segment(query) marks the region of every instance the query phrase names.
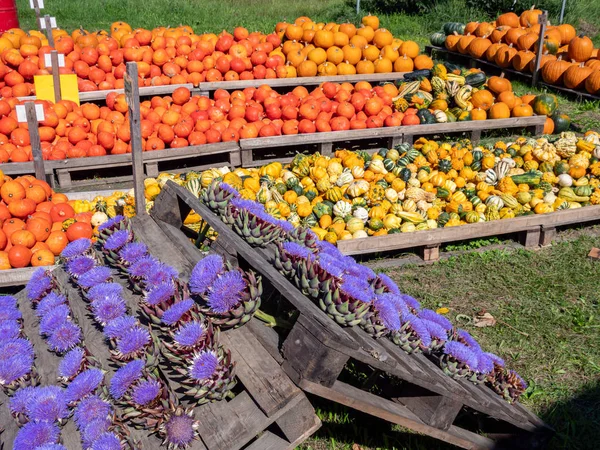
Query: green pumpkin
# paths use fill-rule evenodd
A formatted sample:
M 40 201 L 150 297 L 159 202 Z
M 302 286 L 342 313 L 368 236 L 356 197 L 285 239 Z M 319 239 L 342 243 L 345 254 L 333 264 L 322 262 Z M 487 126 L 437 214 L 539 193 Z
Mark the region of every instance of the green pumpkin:
M 293 191 L 298 195 L 296 196 L 300 196 L 303 195 L 304 191 L 301 185 L 300 184 L 296 184 L 289 189 Z
M 570 169 L 570 167 L 567 161 L 558 161 L 554 166 L 554 173 L 557 175 L 568 173 Z
M 305 189 L 303 193 L 304 197 L 305 196 L 312 202 L 313 199 L 318 195 L 318 191 L 313 187 L 308 187 L 310 188 Z
M 395 162 L 390 159 L 386 158 L 383 160 L 383 164 L 385 168 L 388 172 L 391 172 L 396 165 Z
M 577 186 L 574 190 L 575 194 L 578 196 L 584 197 L 588 197 L 592 195 L 593 191 L 593 190 L 592 186 L 586 185 L 582 186 Z
M 537 95 L 533 101 L 532 106 L 534 111 L 537 115 L 541 115 L 552 116 L 558 107 L 558 100 L 554 94 L 543 94 Z
M 362 158 L 365 163 L 365 165 L 372 159 L 370 154 L 367 151 L 363 150 L 360 150 L 356 151 L 356 154 Z
M 477 196 L 476 195 L 471 197 L 470 196 L 469 200 L 472 204 L 474 208 L 475 207 L 482 203 L 481 199 Z
M 270 188 L 274 186 L 275 181 L 273 177 L 267 174 L 260 176 L 259 181 L 261 184 L 266 183 L 267 187 Z
M 437 219 L 437 220 L 440 227 L 444 227 L 446 224 L 450 219 L 450 214 L 446 212 L 441 212 Z
M 440 47 L 444 47 L 446 36 L 446 34 L 442 31 L 440 32 L 436 32 L 430 35 L 430 42 L 433 46 Z
M 388 229 L 388 234 L 398 234 L 402 232 L 400 228 L 393 228 L 389 230 Z
M 470 167 L 473 171 L 478 172 L 480 171 L 482 166 L 481 165 L 481 161 L 474 161 L 470 166 Z
M 368 222 L 368 226 L 371 230 L 376 231 L 381 230 L 384 226 L 384 224 L 382 220 L 374 217 L 375 218 L 371 218 Z
M 376 184 L 386 189 L 389 187 L 389 183 L 386 183 L 388 182 L 384 180 L 386 179 L 382 179 L 378 181 L 377 180 Z
M 437 123 L 435 116 L 428 110 L 426 109 L 421 109 L 417 112 L 417 116 L 420 120 L 420 124 L 433 124 Z
M 445 199 L 449 198 L 451 194 L 449 190 L 443 187 L 438 187 L 437 189 L 437 193 L 436 195 L 438 198 Z
M 408 150 L 405 156 L 409 159 L 410 162 L 413 162 L 417 157 L 421 156 L 421 152 L 419 150 L 412 148 Z
M 474 150 L 472 151 L 473 161 L 481 161 L 483 158 L 483 152 L 480 150 Z
M 403 168 L 404 167 L 405 167 L 411 162 L 408 156 L 404 156 L 400 158 L 399 159 L 397 162 L 397 167 Z
M 448 22 L 443 25 L 443 30 L 446 36 L 449 35 L 454 34 L 455 32 L 460 35 L 464 34 L 465 24 L 457 22 Z
M 565 114 L 562 114 L 557 111 L 551 117 L 554 123 L 554 134 L 559 134 L 565 132 L 569 130 L 571 124 L 571 120 L 569 116 Z
M 467 197 L 468 198 L 476 196 L 477 192 L 475 188 L 466 188 L 462 189 L 462 191 Z
M 486 76 L 484 72 L 480 72 L 478 73 L 474 73 L 470 74 L 465 77 L 465 84 L 469 85 L 473 87 L 479 87 L 485 84 L 486 80 L 487 80 Z
M 438 170 L 444 173 L 445 173 L 449 172 L 452 168 L 452 163 L 450 159 L 443 159 L 438 161 Z
M 553 172 L 554 168 L 554 164 L 548 161 L 545 161 L 539 165 L 539 170 L 542 172 Z
M 378 150 L 377 154 L 383 158 L 385 158 L 388 152 L 388 149 L 384 148 L 382 148 Z
M 462 111 L 457 118 L 457 121 L 461 122 L 462 121 L 471 121 L 472 119 L 470 111 Z
M 404 142 L 397 145 L 393 147 L 401 154 L 403 154 L 405 153 L 412 148 L 412 145 L 406 142 Z
M 405 182 L 407 182 L 411 177 L 412 173 L 409 169 L 405 168 L 400 171 L 399 179 L 400 178 Z
M 322 202 L 313 206 L 313 214 L 319 219 L 324 215 L 332 215 L 332 209 L 329 205 L 324 202 Z
M 275 184 L 275 188 L 278 193 L 282 195 L 284 195 L 286 191 L 287 193 L 287 188 L 285 184 L 281 182 L 279 182 Z
M 307 216 L 301 221 L 301 225 L 310 228 L 317 226 L 318 222 L 318 221 L 317 217 L 313 214 L 311 214 Z
M 367 206 L 367 202 L 365 198 L 363 197 L 357 197 L 352 200 L 352 206 L 356 208 L 361 207 L 365 207 Z

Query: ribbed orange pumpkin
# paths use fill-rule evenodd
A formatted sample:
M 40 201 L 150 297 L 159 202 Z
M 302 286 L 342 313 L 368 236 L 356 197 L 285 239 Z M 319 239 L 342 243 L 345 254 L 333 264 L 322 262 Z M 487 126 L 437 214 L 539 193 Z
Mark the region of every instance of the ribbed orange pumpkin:
M 508 12 L 503 14 L 502 14 L 497 18 L 496 23 L 499 26 L 507 26 L 513 28 L 519 27 L 520 25 L 519 17 L 513 12 Z
M 489 111 L 489 118 L 494 119 L 501 119 L 510 118 L 510 110 L 506 104 L 501 102 L 493 104 Z
M 525 10 L 520 16 L 520 23 L 522 27 L 529 27 L 539 23 L 539 17 L 542 13 L 542 11 L 538 9 L 535 9 L 535 6 L 532 6 L 530 10 Z
M 542 69 L 548 62 L 555 61 L 557 60 L 557 56 L 548 54 L 543 54 L 540 61 L 540 69 Z M 532 72 L 535 70 L 535 60 L 534 60 L 530 62 L 529 67 L 529 71 Z
M 600 60 L 596 59 L 589 59 L 589 60 L 585 62 L 585 66 L 592 68 L 594 70 L 600 70 Z
M 488 48 L 493 44 L 489 39 L 481 37 L 473 39 L 469 45 L 468 49 L 468 53 L 472 56 L 477 59 L 481 59 L 486 52 Z
M 535 33 L 528 33 L 519 37 L 517 41 L 518 48 L 522 50 L 531 50 L 537 41 L 539 37 L 539 35 Z
M 559 31 L 561 38 L 561 45 L 563 45 L 568 44 L 575 36 L 576 38 L 576 31 L 574 27 L 572 25 L 568 24 L 562 24 L 558 26 L 555 28 Z
M 493 76 L 488 79 L 487 85 L 489 90 L 496 94 L 500 94 L 501 92 L 508 91 L 512 91 L 512 85 L 509 79 L 499 76 Z
M 470 22 L 466 24 L 464 31 L 465 34 L 473 34 L 477 28 L 479 26 L 480 22 Z
M 550 84 L 557 85 L 561 85 L 563 81 L 564 74 L 571 65 L 571 63 L 563 60 L 559 57 L 556 61 L 547 62 L 542 69 L 542 77 L 545 82 Z
M 511 44 L 510 45 L 506 45 L 500 48 L 497 52 L 495 56 L 495 61 L 497 65 L 501 67 L 506 68 L 511 66 L 512 59 L 514 58 L 517 53 L 517 49 Z
M 600 71 L 596 70 L 587 78 L 585 84 L 586 91 L 592 94 L 596 94 L 600 93 Z
M 474 35 L 468 34 L 461 37 L 456 46 L 456 50 L 462 54 L 467 54 L 470 43 L 476 38 Z
M 445 42 L 445 46 L 448 50 L 453 51 L 457 51 L 456 48 L 458 43 L 462 37 L 463 36 L 461 36 L 457 34 L 447 35 Z
M 583 62 L 578 65 L 576 64 L 571 65 L 564 73 L 564 84 L 567 88 L 574 89 L 580 89 L 584 87 L 586 79 L 595 71 L 591 68 L 585 66 Z
M 589 37 L 585 36 L 574 37 L 569 43 L 568 50 L 568 55 L 570 60 L 574 60 L 578 62 L 584 62 L 588 60 L 591 56 L 594 49 L 593 43 Z
M 481 22 L 476 29 L 474 34 L 478 37 L 486 37 L 491 34 L 491 33 L 494 29 L 493 25 L 487 22 Z
M 488 47 L 488 48 L 485 54 L 485 59 L 491 62 L 495 61 L 495 56 L 499 48 L 504 44 L 499 43 L 495 43 Z
M 533 116 L 534 112 L 533 113 L 533 108 L 528 104 L 524 103 L 520 103 L 515 106 L 512 111 L 512 116 L 515 117 L 528 117 Z
M 519 51 L 512 60 L 512 64 L 514 69 L 521 72 L 525 72 L 529 71 L 529 63 L 535 59 L 535 54 L 530 51 Z
M 504 37 L 504 42 L 507 44 L 512 44 L 515 46 L 517 45 L 519 37 L 520 37 L 528 33 L 529 32 L 524 29 L 520 28 L 513 28 L 508 31 Z
M 485 111 L 489 110 L 494 101 L 494 97 L 492 93 L 488 90 L 482 89 L 473 94 L 471 98 L 471 102 L 475 108 L 479 108 Z

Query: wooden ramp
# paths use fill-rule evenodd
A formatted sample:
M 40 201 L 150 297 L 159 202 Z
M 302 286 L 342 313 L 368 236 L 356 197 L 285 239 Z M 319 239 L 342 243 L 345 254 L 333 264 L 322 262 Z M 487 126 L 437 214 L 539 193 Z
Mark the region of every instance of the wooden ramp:
M 250 322 L 249 327 L 285 371 L 303 390 L 447 442 L 463 448 L 540 448 L 550 434 L 549 428 L 536 416 L 520 404 L 509 404 L 488 388 L 448 377 L 431 361 L 421 354 L 409 355 L 386 339 L 374 340 L 359 327 L 341 328 L 285 278 L 268 262 L 272 249 L 253 249 L 189 192 L 173 183 L 167 183 L 156 202 L 152 214 L 158 224 L 169 231 L 171 238 L 183 243 L 183 220 L 191 209 L 200 214 L 218 233 L 219 251 L 242 266 L 248 266 L 263 276 L 263 285 L 278 297 L 286 311 L 291 311 L 297 318 L 288 334 L 280 334 L 256 321 Z M 361 374 L 362 382 L 351 375 L 358 370 Z

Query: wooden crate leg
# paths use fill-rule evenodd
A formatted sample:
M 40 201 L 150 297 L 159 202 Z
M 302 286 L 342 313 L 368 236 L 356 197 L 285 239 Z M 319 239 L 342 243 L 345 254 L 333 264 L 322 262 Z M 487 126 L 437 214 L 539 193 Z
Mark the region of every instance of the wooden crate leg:
M 454 401 L 446 397 L 442 397 L 437 407 L 434 411 L 429 421 L 431 426 L 445 430 L 449 429 L 453 423 L 456 417 L 462 408 L 462 404 Z
M 147 163 L 146 166 L 146 175 L 149 177 L 157 177 L 159 174 L 158 165 L 157 161 L 153 163 Z
M 315 415 L 314 409 L 307 398 L 303 396 L 299 403 L 292 408 L 276 421 L 277 424 L 289 442 L 293 444 L 305 439 L 320 427 L 320 421 Z
M 303 323 L 307 319 L 302 314 L 298 319 L 283 345 L 282 352 L 285 362 L 281 366 L 294 382 L 299 383 L 300 380 L 305 379 L 328 387 L 332 386 L 343 369 L 349 357 L 328 347 L 312 334 Z M 311 355 L 308 364 L 306 355 Z
M 557 233 L 556 228 L 552 227 L 546 228 L 548 227 L 543 227 L 541 231 L 540 241 L 540 245 L 542 246 L 546 246 L 551 244 L 552 240 L 556 237 Z
M 439 245 L 433 245 L 429 246 L 425 246 L 420 249 L 422 259 L 425 261 L 435 261 L 439 260 Z
M 60 188 L 63 188 L 72 186 L 72 182 L 70 174 L 66 169 L 58 169 L 56 172 L 58 180 L 58 184 Z
M 206 97 L 210 97 L 210 91 L 206 91 L 200 90 L 198 95 L 201 96 Z
M 402 138 L 403 142 L 412 145 L 414 141 L 414 136 L 412 135 L 408 135 L 404 134 Z
M 242 149 L 241 152 L 241 159 L 242 167 L 248 167 L 252 164 L 253 160 L 252 150 L 250 149 Z
M 473 130 L 471 134 L 471 139 L 472 143 L 479 143 L 479 142 L 481 138 L 481 130 Z
M 389 141 L 388 146 L 389 144 L 389 148 L 393 148 L 397 145 L 401 144 L 403 141 L 403 137 L 402 135 L 398 135 L 390 138 Z
M 539 246 L 540 242 L 540 238 L 541 232 L 540 227 L 536 227 L 536 228 L 524 231 L 520 233 L 519 239 L 521 244 L 527 248 L 534 248 Z
M 331 142 L 324 142 L 319 144 L 318 145 L 318 150 L 321 155 L 328 156 L 332 156 L 333 154 L 333 143 Z
M 242 164 L 240 150 L 235 150 L 229 153 L 229 161 L 232 168 L 242 167 Z

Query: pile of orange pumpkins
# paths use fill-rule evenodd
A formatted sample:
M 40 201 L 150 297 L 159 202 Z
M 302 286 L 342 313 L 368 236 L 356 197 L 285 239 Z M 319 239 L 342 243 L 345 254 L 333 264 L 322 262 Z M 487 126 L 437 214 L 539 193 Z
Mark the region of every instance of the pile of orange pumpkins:
M 221 89 L 215 91 L 213 100 L 203 96 L 192 96 L 189 89 L 182 87 L 176 88 L 171 96 L 156 97 L 141 103 L 141 128 L 144 152 L 260 137 L 405 125 L 415 124 L 410 111 L 400 112 L 393 109 L 392 101 L 399 91 L 392 83 L 373 87 L 370 83 L 360 82 L 355 84 L 326 82 L 310 92 L 302 85 L 283 95 L 266 85 L 256 88 L 248 88 L 230 93 Z M 112 92 L 107 97 L 105 107 L 86 102 L 80 106 L 66 99 L 58 102 L 38 101 L 45 108 L 45 118 L 39 129 L 44 160 L 55 160 L 131 152 L 129 123 L 125 95 Z M 18 124 L 14 107 L 21 102 L 15 98 L 0 100 L 0 163 L 32 161 L 30 139 L 26 124 Z
M 495 22 L 470 22 L 465 26 L 463 35 L 455 33 L 447 36 L 445 42 L 446 49 L 464 54 L 468 54 L 477 59 L 485 59 L 503 68 L 512 68 L 521 72 L 533 72 L 535 64 L 541 26 L 538 22 L 542 11 L 533 7 L 519 15 L 509 12 L 500 15 Z M 542 78 L 546 83 L 578 90 L 585 90 L 591 94 L 600 94 L 600 61 L 598 57 L 598 51 L 589 37 L 582 35 L 578 36 L 575 28 L 570 24 L 550 25 L 546 27 L 540 64 Z
M 375 15 L 362 18 L 363 25 L 357 28 L 353 24 L 317 23 L 306 17 L 300 17 L 292 23 L 279 23 L 273 33 L 249 32 L 245 27 L 238 27 L 230 32 L 195 34 L 189 25 L 175 28 L 135 29 L 125 22 L 114 22 L 109 31 L 88 32 L 82 29 L 75 30 L 70 35 L 64 30 L 53 30 L 56 51 L 66 55 L 65 67 L 60 69 L 62 73 L 75 73 L 78 77 L 78 86 L 80 92 L 122 88 L 126 62 L 137 61 L 141 86 L 173 85 L 191 83 L 196 87 L 201 82 L 227 81 L 361 73 L 385 73 L 395 71 L 403 72 L 432 66 L 431 60 L 421 52 L 417 43 L 395 39 L 388 30 L 379 27 L 379 20 Z M 24 97 L 34 93 L 33 75 L 49 73 L 43 57 L 52 50 L 45 35 L 35 30 L 10 29 L 0 36 L 0 97 Z
M 31 176 L 18 177 L 14 180 L 0 172 L 0 270 L 33 266 L 45 266 L 54 264 L 55 259 L 69 242 L 81 238 L 92 238 L 92 212 L 76 213 L 73 201 L 69 201 L 66 195 L 54 192 L 46 182 Z

